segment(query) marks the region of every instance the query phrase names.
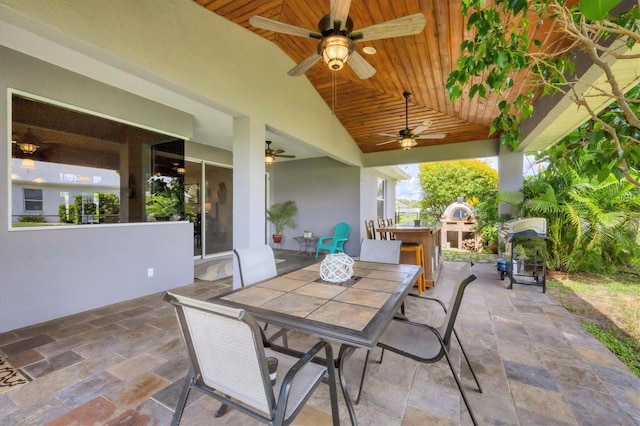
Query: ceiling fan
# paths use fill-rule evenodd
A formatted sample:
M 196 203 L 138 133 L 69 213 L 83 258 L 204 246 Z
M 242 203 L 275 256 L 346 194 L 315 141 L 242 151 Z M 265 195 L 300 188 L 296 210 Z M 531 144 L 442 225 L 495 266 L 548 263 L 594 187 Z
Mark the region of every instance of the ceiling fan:
M 426 21 L 422 12 L 367 27 L 353 32 L 353 23 L 348 14 L 350 8 L 351 0 L 331 0 L 330 7 L 330 14 L 321 18 L 318 24 L 318 32 L 302 28 L 256 15 L 252 16 L 249 21 L 252 26 L 258 28 L 286 34 L 320 40 L 317 51 L 313 53 L 288 72 L 289 76 L 298 76 L 303 74 L 321 59 L 331 70 L 336 71 L 341 69 L 345 63 L 349 64 L 360 79 L 367 79 L 374 75 L 376 71 L 354 48 L 354 42 L 368 41 L 417 34 L 423 30 Z
M 12 134 L 12 143 L 16 146 L 25 154 L 34 154 L 37 149 L 41 148 L 42 141 L 36 136 L 32 133 L 30 129 L 27 129 L 27 132 L 21 135 Z
M 376 144 L 378 146 L 387 144 L 398 141 L 403 149 L 407 150 L 417 145 L 416 139 L 443 139 L 447 135 L 442 133 L 420 134 L 429 128 L 432 123 L 430 120 L 426 120 L 420 125 L 412 129 L 408 129 L 408 100 L 411 95 L 411 93 L 404 91 L 403 95 L 405 99 L 405 129 L 399 131 L 399 136 L 383 133 L 379 133 L 379 135 L 393 137 L 397 138 L 396 139 Z
M 270 145 L 271 145 L 272 141 L 266 141 L 267 147 L 265 150 L 265 164 L 269 165 L 275 162 L 275 157 L 288 158 L 295 158 L 295 155 L 285 155 L 283 154 L 285 151 L 281 149 L 271 149 Z

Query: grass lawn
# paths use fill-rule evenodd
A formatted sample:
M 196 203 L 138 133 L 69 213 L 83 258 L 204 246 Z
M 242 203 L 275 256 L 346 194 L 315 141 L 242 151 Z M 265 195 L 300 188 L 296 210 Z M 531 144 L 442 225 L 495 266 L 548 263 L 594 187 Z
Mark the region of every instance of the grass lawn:
M 569 274 L 549 271 L 547 279 L 547 290 L 568 310 L 574 314 L 586 329 L 601 341 L 629 367 L 640 378 L 640 277 L 637 272 L 608 277 L 599 275 L 581 274 Z

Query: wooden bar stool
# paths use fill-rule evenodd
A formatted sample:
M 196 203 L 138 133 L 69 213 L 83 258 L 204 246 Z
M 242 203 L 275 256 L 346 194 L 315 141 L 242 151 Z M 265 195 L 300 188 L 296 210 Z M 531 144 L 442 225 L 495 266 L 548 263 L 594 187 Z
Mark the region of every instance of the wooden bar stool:
M 426 290 L 425 268 L 424 261 L 424 256 L 423 245 L 419 243 L 405 243 L 403 242 L 401 246 L 401 256 L 403 253 L 412 254 L 414 257 L 410 261 L 408 258 L 406 262 L 401 258 L 401 263 L 406 263 L 410 263 L 422 266 L 423 270 L 418 278 L 417 282 L 418 290 L 418 294 L 420 294 Z

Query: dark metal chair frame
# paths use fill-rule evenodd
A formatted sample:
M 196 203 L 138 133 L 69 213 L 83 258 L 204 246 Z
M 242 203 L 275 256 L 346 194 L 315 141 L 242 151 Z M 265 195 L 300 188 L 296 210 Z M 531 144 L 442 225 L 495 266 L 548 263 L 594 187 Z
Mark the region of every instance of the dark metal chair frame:
M 469 265 L 465 265 L 461 270 L 458 282 L 454 290 L 448 311 L 443 302 L 438 299 L 411 295 L 420 298 L 435 301 L 443 308 L 446 314 L 444 321 L 438 328 L 422 323 L 413 321 L 402 315 L 397 315 L 385 332 L 377 345 L 383 349 L 380 359 L 375 362 L 381 362 L 384 355 L 384 350 L 388 350 L 417 361 L 424 363 L 436 363 L 444 357 L 447 361 L 458 388 L 474 425 L 478 425 L 466 395 L 452 364 L 449 353 L 452 333 L 456 337 L 462 353 L 474 379 L 480 393 L 482 393 L 481 387 L 461 342 L 455 330 L 454 325 L 466 287 L 477 278 L 470 271 Z M 440 350 L 434 355 L 427 355 L 420 352 L 419 337 L 439 342 Z M 356 402 L 358 403 L 364 382 L 366 368 L 368 361 L 368 352 Z
M 162 299 L 174 305 L 192 366 L 186 378 L 171 425 L 177 426 L 180 422 L 191 388 L 195 387 L 207 395 L 224 403 L 216 413 L 216 417 L 222 416 L 229 406 L 261 422 L 271 425 L 288 425 L 293 421 L 319 384 L 326 379 L 329 386 L 333 425 L 339 425 L 339 416 L 332 346 L 324 341 L 318 342 L 289 369 L 282 380 L 277 400 L 276 401 L 264 350 L 270 346 L 256 320 L 248 313 L 240 309 L 234 309 L 208 302 L 194 301 L 184 297 L 166 292 Z M 244 323 L 250 330 L 258 361 L 259 371 L 269 410 L 266 417 L 263 411 L 250 405 L 250 402 L 235 399 L 213 387 L 214 383 L 209 383 L 205 381 L 189 324 L 185 314 L 185 309 L 192 309 Z M 293 412 L 287 414 L 287 405 L 294 386 L 294 381 L 305 366 L 311 362 L 323 348 L 325 352 L 324 374 L 316 374 L 314 383 L 307 383 L 308 387 L 305 394 Z M 232 315 L 217 309 L 232 311 Z

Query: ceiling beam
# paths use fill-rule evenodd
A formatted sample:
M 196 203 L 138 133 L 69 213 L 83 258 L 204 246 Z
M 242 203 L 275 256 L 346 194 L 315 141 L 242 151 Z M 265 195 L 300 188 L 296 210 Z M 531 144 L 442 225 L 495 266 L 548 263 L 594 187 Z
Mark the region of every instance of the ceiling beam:
M 499 154 L 499 139 L 486 139 L 474 141 L 441 145 L 413 148 L 409 150 L 396 150 L 363 154 L 363 167 L 369 167 L 422 163 L 440 161 L 493 157 Z

